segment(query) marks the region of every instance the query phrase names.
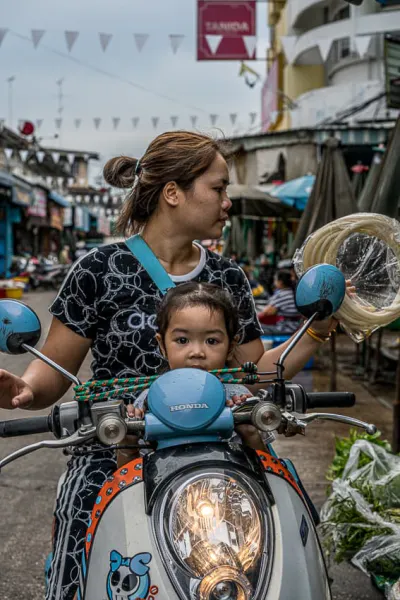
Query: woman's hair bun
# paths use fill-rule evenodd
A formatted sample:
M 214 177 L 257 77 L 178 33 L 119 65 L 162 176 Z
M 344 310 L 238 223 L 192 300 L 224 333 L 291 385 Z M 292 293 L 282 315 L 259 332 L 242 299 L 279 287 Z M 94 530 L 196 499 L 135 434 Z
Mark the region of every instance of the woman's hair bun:
M 103 169 L 103 175 L 106 182 L 113 187 L 124 188 L 128 188 L 132 187 L 135 179 L 135 171 L 138 161 L 137 159 L 125 156 L 120 156 L 108 160 Z

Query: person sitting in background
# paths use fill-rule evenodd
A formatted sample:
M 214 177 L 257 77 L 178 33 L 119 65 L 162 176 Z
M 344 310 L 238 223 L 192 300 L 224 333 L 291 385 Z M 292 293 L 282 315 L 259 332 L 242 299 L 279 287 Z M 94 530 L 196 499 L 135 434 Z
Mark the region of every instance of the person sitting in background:
M 299 326 L 300 317 L 295 302 L 292 274 L 289 270 L 282 269 L 277 272 L 274 283 L 276 290 L 268 300 L 268 304 L 258 316 L 263 328 L 264 332 L 268 334 L 283 333 L 291 333 L 297 330 Z M 273 316 L 276 323 L 272 324 L 263 324 L 263 321 L 271 323 Z

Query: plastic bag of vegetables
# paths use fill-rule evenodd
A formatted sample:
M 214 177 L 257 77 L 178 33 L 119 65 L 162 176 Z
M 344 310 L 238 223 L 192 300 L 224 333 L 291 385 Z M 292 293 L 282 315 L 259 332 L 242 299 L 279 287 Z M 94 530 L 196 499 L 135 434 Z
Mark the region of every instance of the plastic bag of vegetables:
M 356 434 L 351 434 L 352 439 L 338 440 L 335 459 L 329 471 L 330 478 L 334 472 L 338 477 L 332 481 L 331 494 L 321 510 L 321 529 L 324 545 L 337 562 L 348 560 L 372 577 L 375 583 L 385 594 L 387 598 L 400 599 L 400 595 L 396 591 L 395 585 L 400 578 L 400 457 L 392 454 L 388 450 L 388 444 L 376 438 L 371 441 L 367 439 L 356 439 Z

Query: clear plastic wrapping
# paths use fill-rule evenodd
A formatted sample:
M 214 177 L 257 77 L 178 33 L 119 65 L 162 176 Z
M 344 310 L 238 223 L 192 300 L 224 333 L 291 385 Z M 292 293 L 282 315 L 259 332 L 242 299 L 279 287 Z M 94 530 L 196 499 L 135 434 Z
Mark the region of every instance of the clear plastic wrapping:
M 296 251 L 294 258 L 294 267 L 298 277 L 315 264 L 328 263 L 338 267 L 355 288 L 355 294 L 347 294 L 343 303 L 336 316 L 344 329 L 354 341 L 360 342 L 380 327 L 387 325 L 400 317 L 400 222 L 379 214 L 361 213 L 339 219 L 323 227 L 308 237 L 301 248 Z
M 365 440 L 357 440 L 352 447 L 342 477 L 333 481 L 331 494 L 321 510 L 321 531 L 324 543 L 329 552 L 334 556 L 336 561 L 348 560 L 373 578 L 377 586 L 392 600 L 400 600 L 400 457 L 392 454 L 384 448 Z

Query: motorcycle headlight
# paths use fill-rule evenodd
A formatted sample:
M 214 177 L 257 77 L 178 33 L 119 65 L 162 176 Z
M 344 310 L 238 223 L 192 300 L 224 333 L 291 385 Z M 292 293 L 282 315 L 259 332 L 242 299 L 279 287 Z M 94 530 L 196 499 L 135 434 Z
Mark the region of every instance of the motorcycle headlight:
M 250 600 L 256 597 L 261 580 L 265 583 L 269 560 L 270 546 L 269 534 L 270 518 L 268 502 L 261 488 L 252 479 L 251 484 L 246 475 L 240 472 L 216 469 L 208 473 L 192 474 L 174 482 L 154 507 L 154 529 L 164 563 L 178 592 L 183 599 L 210 600 Z

